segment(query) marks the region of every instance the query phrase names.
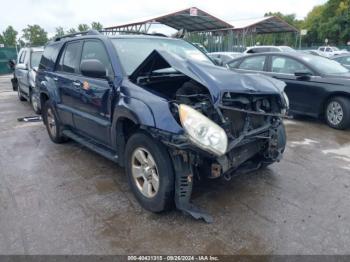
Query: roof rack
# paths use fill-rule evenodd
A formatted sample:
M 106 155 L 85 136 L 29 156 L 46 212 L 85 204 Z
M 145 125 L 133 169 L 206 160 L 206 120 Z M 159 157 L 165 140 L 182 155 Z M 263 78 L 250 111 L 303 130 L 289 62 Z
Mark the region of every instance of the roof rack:
M 95 30 L 89 30 L 87 31 L 80 32 L 69 34 L 68 34 L 61 36 L 55 37 L 53 41 L 55 42 L 58 41 L 62 40 L 64 38 L 79 36 L 90 35 L 101 35 L 101 33 L 99 31 Z
M 111 35 L 126 34 L 131 34 L 146 35 L 153 36 L 168 37 L 167 35 L 160 33 L 149 33 L 137 31 L 120 30 L 108 29 L 103 29 L 105 30 L 100 30 L 97 32 L 102 33 L 103 33 L 107 35 Z
M 147 35 L 152 36 L 169 37 L 165 35 L 160 33 L 149 33 L 134 31 L 130 31 L 110 30 L 89 30 L 87 31 L 79 32 L 56 37 L 53 40 L 53 42 L 56 42 L 61 40 L 65 38 L 80 36 L 91 35 L 101 35 L 103 34 L 108 35 L 127 34 L 132 34 Z

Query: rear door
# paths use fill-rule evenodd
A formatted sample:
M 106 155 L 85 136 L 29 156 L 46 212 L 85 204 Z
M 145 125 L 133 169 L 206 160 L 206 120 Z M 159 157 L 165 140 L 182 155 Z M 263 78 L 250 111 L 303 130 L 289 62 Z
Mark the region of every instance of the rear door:
M 79 95 L 75 101 L 75 107 L 79 113 L 73 115 L 76 129 L 85 134 L 92 137 L 105 145 L 110 145 L 110 131 L 109 133 L 111 122 L 111 105 L 113 94 L 113 89 L 107 79 L 92 78 L 79 74 L 75 80 L 78 84 L 75 90 L 79 90 Z M 99 60 L 105 67 L 108 79 L 112 79 L 114 75 L 109 57 L 107 51 L 103 42 L 97 39 L 95 40 L 85 40 L 83 44 L 81 59 L 79 64 L 81 64 L 84 60 L 93 59 Z
M 321 99 L 322 95 L 319 88 L 320 84 L 317 80 L 319 77 L 315 75 L 313 71 L 305 64 L 293 58 L 285 56 L 276 55 L 272 55 L 269 65 L 269 71 L 268 75 L 272 77 L 276 78 L 286 83 L 285 91 L 287 94 L 290 101 L 290 109 L 295 112 L 313 115 L 318 113 L 318 101 Z M 306 72 L 311 74 L 307 77 L 298 77 L 294 75 L 298 72 Z
M 29 71 L 28 70 L 29 63 L 30 51 L 27 49 L 25 49 L 20 56 L 20 57 L 15 69 L 15 74 L 18 81 L 20 90 L 24 93 L 28 95 L 29 95 L 29 91 L 28 74 Z
M 79 65 L 83 41 L 73 41 L 65 44 L 65 46 L 61 53 L 58 64 L 56 66 L 55 72 L 54 81 L 56 81 L 59 92 L 60 101 L 57 106 L 61 120 L 64 124 L 69 126 L 74 127 L 73 116 L 79 109 L 78 102 L 79 104 L 81 93 L 80 95 L 81 89 L 80 91 L 81 86 L 79 80 Z

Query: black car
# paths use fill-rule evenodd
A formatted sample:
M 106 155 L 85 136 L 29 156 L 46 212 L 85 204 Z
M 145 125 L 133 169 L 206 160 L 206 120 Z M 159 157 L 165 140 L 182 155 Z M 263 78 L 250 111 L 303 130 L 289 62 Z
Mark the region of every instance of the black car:
M 331 58 L 331 59 L 336 61 L 343 65 L 345 67 L 349 69 L 350 71 L 350 53 L 348 54 L 344 54 L 335 56 Z
M 46 46 L 39 67 L 36 83 L 40 89 L 40 96 L 43 107 L 43 119 L 51 140 L 56 143 L 65 142 L 67 138 L 71 138 L 111 160 L 125 167 L 131 189 L 142 206 L 151 211 L 158 212 L 169 209 L 175 201 L 176 207 L 198 218 L 210 219 L 189 203 L 193 182 L 200 177 L 218 178 L 223 177 L 229 179 L 233 172 L 256 170 L 280 160 L 284 151 L 286 139 L 282 118 L 288 106 L 284 89 L 284 83 L 264 76 L 249 76 L 231 72 L 225 68 L 215 66 L 211 60 L 194 46 L 184 40 L 144 35 L 120 35 L 109 37 L 92 30 L 81 36 L 75 35 L 57 38 Z M 256 92 L 252 93 L 252 87 Z
M 285 91 L 290 101 L 290 113 L 294 114 L 307 115 L 315 117 L 325 117 L 327 124 L 333 128 L 340 129 L 345 129 L 350 127 L 350 75 L 349 70 L 338 63 L 329 59 L 317 56 L 298 53 L 270 53 L 256 54 L 235 59 L 228 63 L 227 67 L 232 70 L 245 73 L 260 73 L 284 81 L 286 85 Z

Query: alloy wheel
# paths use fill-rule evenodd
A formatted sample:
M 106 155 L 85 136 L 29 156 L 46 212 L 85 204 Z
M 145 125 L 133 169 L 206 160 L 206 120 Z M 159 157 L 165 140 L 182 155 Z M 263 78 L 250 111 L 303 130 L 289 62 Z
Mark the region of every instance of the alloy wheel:
M 342 122 L 344 114 L 342 106 L 336 101 L 332 101 L 328 104 L 327 109 L 327 118 L 329 122 L 333 125 L 337 126 L 338 125 Z
M 55 137 L 57 133 L 57 128 L 54 115 L 52 109 L 50 108 L 48 108 L 47 113 L 47 123 L 49 131 L 53 138 L 54 137 Z
M 138 189 L 145 197 L 150 198 L 154 197 L 157 193 L 159 189 L 159 175 L 157 166 L 153 157 L 145 148 L 140 147 L 135 149 L 132 155 L 131 164 L 131 170 L 134 181 Z

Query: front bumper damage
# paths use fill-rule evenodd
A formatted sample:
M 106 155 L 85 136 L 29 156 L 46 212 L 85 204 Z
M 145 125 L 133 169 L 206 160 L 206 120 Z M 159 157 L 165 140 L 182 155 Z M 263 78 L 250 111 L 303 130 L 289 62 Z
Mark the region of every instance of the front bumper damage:
M 286 142 L 286 138 L 284 126 L 281 119 L 278 121 L 274 121 L 256 129 L 252 130 L 244 130 L 239 137 L 230 141 L 226 155 L 218 157 L 211 154 L 200 149 L 191 143 L 185 135 L 173 135 L 157 129 L 147 130 L 157 139 L 163 142 L 168 148 L 173 162 L 175 174 L 175 201 L 176 207 L 184 213 L 189 215 L 196 219 L 202 219 L 208 223 L 213 223 L 213 218 L 208 213 L 194 205 L 191 201 L 191 195 L 195 178 L 199 178 L 204 175 L 198 172 L 198 167 L 204 165 L 209 172 L 207 178 L 217 178 L 222 177 L 229 181 L 233 173 L 247 173 L 258 169 L 263 166 L 281 160 Z M 259 154 L 263 160 L 259 161 L 250 161 Z M 208 160 L 212 163 L 208 167 Z

